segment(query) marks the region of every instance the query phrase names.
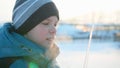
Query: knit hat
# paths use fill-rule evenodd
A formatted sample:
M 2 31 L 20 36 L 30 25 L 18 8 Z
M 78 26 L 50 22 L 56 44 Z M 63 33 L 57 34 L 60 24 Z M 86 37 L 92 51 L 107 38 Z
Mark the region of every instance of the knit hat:
M 57 16 L 59 20 L 59 14 L 57 9 L 54 3 L 50 0 L 17 0 L 13 10 L 13 15 L 12 19 L 13 23 L 12 24 L 16 32 L 23 35 L 25 34 L 37 25 L 42 21 L 46 19 L 51 16 Z

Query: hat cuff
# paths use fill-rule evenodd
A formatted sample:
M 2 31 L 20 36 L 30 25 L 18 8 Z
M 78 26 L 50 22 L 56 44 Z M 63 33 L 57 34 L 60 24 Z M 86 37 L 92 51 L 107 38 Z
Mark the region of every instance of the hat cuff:
M 23 35 L 27 33 L 28 32 L 37 25 L 44 20 L 51 16 L 57 16 L 58 20 L 59 18 L 59 14 L 57 9 L 54 3 L 52 2 L 50 2 L 46 4 L 41 7 L 32 14 L 18 29 L 16 29 L 16 32 Z

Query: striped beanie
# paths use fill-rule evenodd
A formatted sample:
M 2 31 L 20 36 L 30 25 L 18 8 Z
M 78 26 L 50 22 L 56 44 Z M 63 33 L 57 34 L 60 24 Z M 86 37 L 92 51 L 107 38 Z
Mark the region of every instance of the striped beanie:
M 13 12 L 12 20 L 13 22 L 12 24 L 16 32 L 23 35 L 25 34 L 33 28 L 42 21 L 46 19 L 51 16 L 57 16 L 59 20 L 59 14 L 57 9 L 54 3 L 50 0 L 17 0 L 14 7 Z

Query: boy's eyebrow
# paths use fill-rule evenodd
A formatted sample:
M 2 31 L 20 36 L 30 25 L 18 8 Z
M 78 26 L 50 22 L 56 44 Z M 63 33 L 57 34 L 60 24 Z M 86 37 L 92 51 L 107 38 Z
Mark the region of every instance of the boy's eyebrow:
M 48 21 L 51 21 L 51 19 L 49 18 L 45 19 Z M 57 21 L 54 23 L 58 23 L 58 19 Z

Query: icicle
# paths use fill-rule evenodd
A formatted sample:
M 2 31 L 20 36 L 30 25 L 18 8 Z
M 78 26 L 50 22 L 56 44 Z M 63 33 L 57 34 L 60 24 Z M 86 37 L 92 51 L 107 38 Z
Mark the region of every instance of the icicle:
M 93 28 L 94 30 L 94 25 L 93 23 L 90 33 L 89 40 L 87 49 L 84 62 L 83 67 L 83 68 L 87 68 L 89 55 L 90 51 L 90 46 L 92 38 Z
M 93 24 L 92 25 L 89 37 L 88 45 L 87 48 L 84 61 L 83 66 L 83 68 L 87 68 L 88 64 L 89 55 L 90 51 L 90 47 L 92 39 L 92 35 L 94 28 L 94 12 L 93 14 L 92 17 L 93 15 L 92 20 Z

